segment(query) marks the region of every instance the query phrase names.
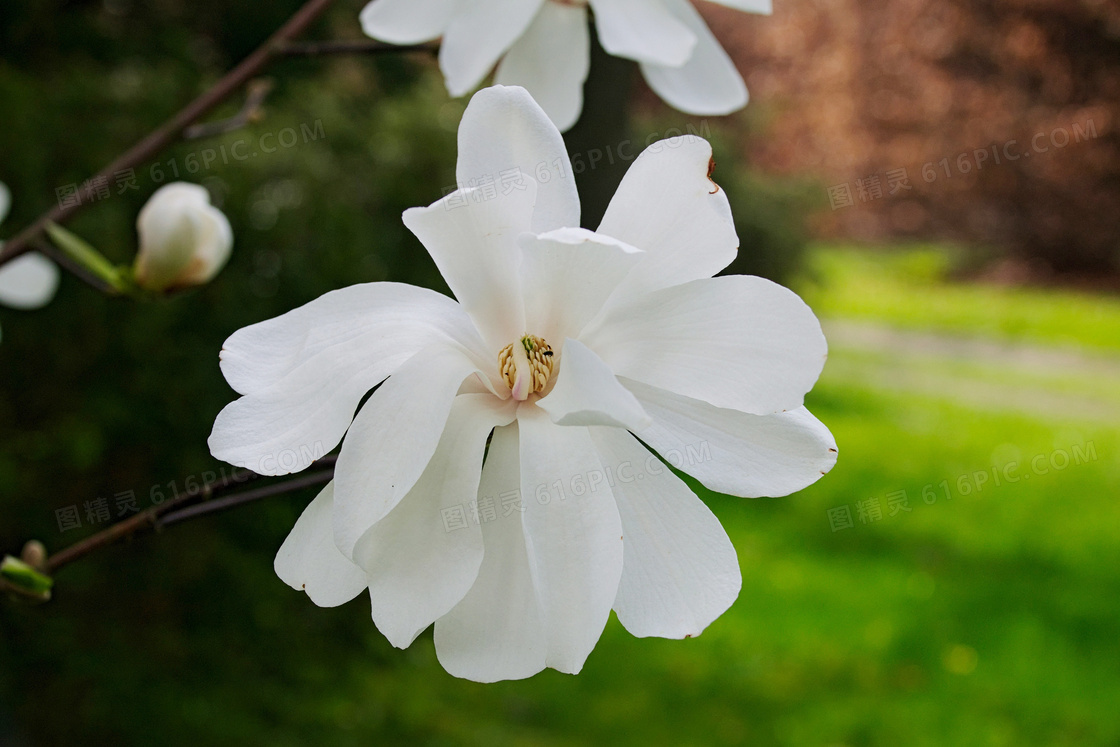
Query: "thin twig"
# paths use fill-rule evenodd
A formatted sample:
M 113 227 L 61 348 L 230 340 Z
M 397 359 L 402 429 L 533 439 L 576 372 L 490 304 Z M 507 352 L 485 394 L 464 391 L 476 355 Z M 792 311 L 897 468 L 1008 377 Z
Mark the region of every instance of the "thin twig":
M 32 239 L 32 245 L 34 249 L 57 264 L 64 269 L 95 289 L 109 295 L 116 295 L 117 291 L 101 279 L 91 273 L 41 236 Z
M 263 116 L 263 106 L 264 102 L 274 87 L 274 83 L 271 79 L 263 78 L 248 82 L 246 99 L 240 111 L 232 117 L 214 122 L 195 124 L 183 131 L 183 138 L 187 140 L 202 139 L 235 131 L 251 123 L 259 121 Z
M 115 524 L 48 557 L 43 569 L 48 575 L 96 550 L 146 531 L 158 531 L 164 527 L 192 518 L 231 508 L 241 504 L 327 482 L 332 479 L 336 457 L 332 455 L 315 462 L 317 469 L 313 472 L 264 487 L 246 491 L 218 500 L 220 496 L 230 493 L 249 482 L 259 480 L 262 476 L 246 470 L 206 483 L 197 491 L 185 493 Z
M 48 574 L 96 549 L 113 543 L 120 539 L 130 536 L 145 528 L 154 528 L 160 516 L 176 508 L 229 489 L 235 484 L 247 482 L 259 478 L 258 474 L 248 471 L 239 473 L 235 470 L 233 474 L 211 483 L 205 483 L 200 490 L 193 492 L 185 492 L 168 501 L 146 510 L 70 546 L 47 559 L 45 569 Z
M 181 138 L 184 130 L 205 116 L 242 87 L 282 54 L 283 45 L 301 33 L 330 6 L 333 0 L 308 0 L 288 21 L 257 49 L 195 100 L 99 172 L 91 180 L 111 179 L 116 173 L 141 165 Z M 40 235 L 50 222 L 61 223 L 86 206 L 88 203 L 57 204 L 8 242 L 0 250 L 0 265 L 32 249 L 32 239 Z
M 329 469 L 313 472 L 295 479 L 239 493 L 220 499 L 211 500 L 168 513 L 158 520 L 158 528 L 170 526 L 187 520 L 222 511 L 265 498 L 318 485 L 322 485 L 334 478 L 333 466 Z
M 414 51 L 435 52 L 439 49 L 438 43 L 426 43 L 411 45 L 396 45 L 369 39 L 364 40 L 333 40 L 298 42 L 288 42 L 281 46 L 280 53 L 289 56 L 317 56 L 351 54 L 371 54 Z

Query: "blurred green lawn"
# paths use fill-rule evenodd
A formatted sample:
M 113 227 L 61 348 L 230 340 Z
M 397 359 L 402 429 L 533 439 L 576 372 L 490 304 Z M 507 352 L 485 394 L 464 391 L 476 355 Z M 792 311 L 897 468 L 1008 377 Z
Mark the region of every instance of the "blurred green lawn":
M 906 329 L 928 330 L 1036 344 L 1075 346 L 1116 353 L 1120 351 L 1120 298 L 1088 294 L 1064 288 L 1045 289 L 956 283 L 949 281 L 967 260 L 966 252 L 943 246 L 913 246 L 901 251 L 861 249 L 842 245 L 817 245 L 799 289 L 820 316 L 889 323 Z
M 1120 740 L 1120 535 L 1120 439 L 1114 421 L 1063 413 L 1062 397 L 1100 398 L 1101 412 L 1115 412 L 1120 359 L 1085 357 L 1100 368 L 1019 371 L 996 356 L 947 356 L 941 351 L 879 349 L 847 334 L 859 344 L 837 344 L 809 406 L 834 430 L 841 461 L 831 474 L 797 496 L 749 501 L 704 493 L 739 549 L 744 588 L 734 607 L 696 640 L 633 639 L 614 619 L 579 677 L 546 672 L 528 681 L 481 685 L 452 679 L 439 669 L 428 632 L 409 651 L 387 653 L 388 667 L 369 661 L 362 649 L 383 651 L 374 631 L 342 670 L 303 673 L 303 692 L 281 694 L 276 683 L 257 693 L 228 693 L 262 709 L 226 726 L 225 738 L 264 744 L 368 744 L 372 740 L 433 744 L 523 745 L 662 744 L 685 745 L 1111 745 Z M 1054 294 L 947 285 L 940 277 L 901 278 L 897 267 L 929 258 L 831 250 L 814 256 L 818 284 L 807 292 L 831 326 L 838 320 L 946 332 L 955 322 L 935 313 L 894 315 L 891 297 L 969 298 L 995 315 L 968 329 L 1014 330 L 1018 344 L 1057 340 L 1100 348 L 1116 312 L 1115 301 L 1077 296 L 1075 306 L 1102 323 L 1066 329 L 1038 319 Z M 205 691 L 183 706 L 186 719 L 202 719 L 223 692 Z M 366 604 L 360 600 L 341 610 L 308 610 L 308 615 L 361 616 Z M 834 530 L 828 511 L 847 505 L 854 526 Z M 994 384 L 1002 396 L 980 403 L 966 390 Z M 877 499 L 883 516 L 861 516 L 856 502 Z M 891 507 L 889 496 L 905 490 L 909 511 Z M 906 386 L 916 372 L 944 387 Z M 993 340 L 992 351 L 1019 350 Z

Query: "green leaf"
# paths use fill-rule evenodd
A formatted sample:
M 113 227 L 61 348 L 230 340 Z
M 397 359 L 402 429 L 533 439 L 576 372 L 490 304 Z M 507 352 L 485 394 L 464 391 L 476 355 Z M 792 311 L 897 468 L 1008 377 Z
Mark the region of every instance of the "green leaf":
M 82 238 L 53 222 L 47 224 L 46 231 L 57 246 L 69 257 L 91 273 L 102 280 L 119 293 L 127 294 L 132 292 L 131 274 L 127 268 L 115 266 L 99 251 Z

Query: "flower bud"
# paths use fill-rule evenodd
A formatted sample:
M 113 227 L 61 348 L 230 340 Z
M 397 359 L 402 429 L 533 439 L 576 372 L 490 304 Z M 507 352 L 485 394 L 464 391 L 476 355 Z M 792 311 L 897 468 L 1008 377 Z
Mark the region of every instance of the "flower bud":
M 21 560 L 33 568 L 41 571 L 46 567 L 47 553 L 44 545 L 39 540 L 30 540 L 25 544 L 21 554 Z
M 158 292 L 208 283 L 229 260 L 233 241 L 232 231 L 226 215 L 211 205 L 207 190 L 198 185 L 176 181 L 157 190 L 141 210 L 137 222 L 139 248 L 134 267 L 135 280 L 141 288 Z

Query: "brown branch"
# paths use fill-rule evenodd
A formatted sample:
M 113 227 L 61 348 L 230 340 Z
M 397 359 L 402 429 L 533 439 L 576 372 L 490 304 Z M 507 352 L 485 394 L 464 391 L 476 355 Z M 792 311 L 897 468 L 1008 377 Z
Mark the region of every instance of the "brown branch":
M 247 85 L 247 93 L 245 101 L 240 111 L 232 117 L 214 122 L 193 125 L 184 130 L 183 139 L 187 140 L 202 139 L 234 131 L 263 118 L 263 104 L 274 87 L 274 82 L 270 79 L 263 78 L 250 81 Z
M 159 529 L 187 520 L 233 508 L 241 505 L 277 495 L 319 485 L 324 485 L 334 477 L 333 464 L 329 469 L 313 472 L 291 480 L 239 493 L 220 499 L 210 500 L 166 514 L 158 522 Z
M 141 165 L 181 138 L 185 129 L 205 116 L 242 87 L 282 54 L 282 46 L 301 33 L 328 8 L 333 0 L 308 0 L 290 19 L 256 50 L 186 107 L 99 172 L 92 179 L 111 178 L 115 173 Z M 32 249 L 32 240 L 43 232 L 49 222 L 61 223 L 84 207 L 88 202 L 63 206 L 57 204 L 8 242 L 0 250 L 0 265 Z
M 48 574 L 96 549 L 113 543 L 147 528 L 154 529 L 160 517 L 176 508 L 228 490 L 234 485 L 258 479 L 260 475 L 247 471 L 238 473 L 235 469 L 232 474 L 212 483 L 206 483 L 197 491 L 183 493 L 170 500 L 146 510 L 76 543 L 49 557 L 44 569 Z
M 236 472 L 213 482 L 205 483 L 198 491 L 185 493 L 115 524 L 48 557 L 42 570 L 48 575 L 98 549 L 147 531 L 159 531 L 165 527 L 193 518 L 228 509 L 242 504 L 328 482 L 333 477 L 335 456 L 327 456 L 315 463 L 323 469 L 260 488 L 241 492 L 233 492 L 240 486 L 248 482 L 262 479 L 261 475 L 248 471 Z M 219 497 L 231 492 L 235 493 L 218 501 Z
M 396 45 L 369 39 L 364 40 L 332 40 L 301 42 L 288 42 L 280 47 L 280 53 L 289 56 L 320 56 L 342 54 L 374 54 L 390 52 L 406 52 L 413 51 L 436 52 L 439 48 L 438 43 L 429 43 L 410 45 Z

